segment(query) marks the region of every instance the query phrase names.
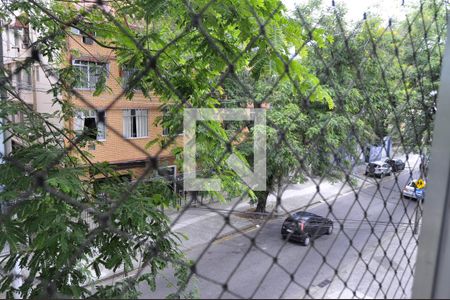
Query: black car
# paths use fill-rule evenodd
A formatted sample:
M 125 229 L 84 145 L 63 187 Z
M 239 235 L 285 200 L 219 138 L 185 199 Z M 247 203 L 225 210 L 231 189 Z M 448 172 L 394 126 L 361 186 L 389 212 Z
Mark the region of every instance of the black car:
M 300 211 L 302 212 L 297 212 L 288 217 L 284 222 L 281 229 L 281 234 L 283 239 L 290 238 L 288 239 L 296 240 L 300 242 L 305 246 L 309 244 L 312 238 L 316 238 L 324 234 L 328 235 L 332 234 L 333 228 L 333 223 L 330 219 L 308 212 Z
M 397 172 L 405 169 L 405 164 L 402 160 L 398 159 L 386 159 L 385 162 L 391 166 L 393 172 Z

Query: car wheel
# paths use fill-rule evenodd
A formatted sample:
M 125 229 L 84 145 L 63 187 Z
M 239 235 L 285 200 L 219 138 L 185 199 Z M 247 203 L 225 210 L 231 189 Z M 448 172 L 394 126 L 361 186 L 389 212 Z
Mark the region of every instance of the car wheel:
M 366 177 L 368 174 L 367 170 L 364 174 Z
M 283 234 L 282 233 L 282 238 L 284 241 L 287 237 L 287 235 Z
M 332 225 L 330 226 L 329 226 L 326 233 L 327 235 L 331 235 L 333 231 L 333 225 Z
M 302 244 L 304 246 L 308 246 L 310 243 L 311 239 L 309 235 L 307 235 L 303 241 Z

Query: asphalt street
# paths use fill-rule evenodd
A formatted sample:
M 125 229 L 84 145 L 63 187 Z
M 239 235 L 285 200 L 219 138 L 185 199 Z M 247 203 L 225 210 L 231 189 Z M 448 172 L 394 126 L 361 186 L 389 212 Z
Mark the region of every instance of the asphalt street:
M 197 289 L 200 298 L 322 298 L 341 297 L 374 298 L 409 297 L 417 247 L 417 236 L 412 233 L 417 205 L 417 201 L 401 198 L 400 192 L 411 175 L 406 170 L 396 176 L 386 177 L 382 180 L 370 178 L 359 190 L 352 191 L 331 200 L 324 201 L 307 210 L 322 216 L 326 216 L 334 221 L 334 231 L 332 235 L 319 237 L 309 246 L 305 247 L 295 242 L 282 240 L 280 230 L 284 218 L 263 221 L 260 225 L 244 232 L 240 232 L 209 244 L 193 248 L 185 254 L 195 263 L 195 274 L 191 276 L 190 286 Z M 161 298 L 174 290 L 165 284 L 173 278 L 169 269 L 159 280 L 157 291 L 152 291 L 144 284 L 140 286 L 143 298 Z

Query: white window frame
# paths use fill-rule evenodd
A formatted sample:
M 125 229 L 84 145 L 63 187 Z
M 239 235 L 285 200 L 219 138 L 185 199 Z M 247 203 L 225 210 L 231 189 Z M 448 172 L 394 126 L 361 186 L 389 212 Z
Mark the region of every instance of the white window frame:
M 98 119 L 97 110 L 87 109 L 85 110 L 79 110 L 75 113 L 74 122 L 74 130 L 77 134 L 81 134 L 83 132 L 84 128 L 84 122 L 87 116 L 89 118 L 94 118 L 97 128 L 97 135 L 96 140 L 99 141 L 106 141 L 106 111 L 102 112 L 104 113 L 104 118 L 105 122 L 99 122 Z M 100 126 L 102 126 L 104 130 L 99 130 Z M 100 133 L 103 132 L 103 133 L 101 137 Z M 104 124 L 102 125 L 99 124 Z
M 74 27 L 71 27 L 71 33 L 78 35 L 80 35 L 81 34 L 79 29 Z
M 108 69 L 109 65 L 107 63 L 103 62 L 98 62 L 86 60 L 78 59 L 73 59 L 72 62 L 72 66 L 79 69 L 81 71 L 82 68 L 86 68 L 86 75 L 82 76 L 86 76 L 85 80 L 81 80 L 79 84 L 86 82 L 88 84 L 85 86 L 75 86 L 76 89 L 83 90 L 94 90 L 97 82 L 91 83 L 91 77 L 96 75 L 92 74 L 91 73 L 91 68 L 93 68 L 93 66 L 103 66 L 106 77 L 107 79 L 109 74 Z M 94 70 L 96 69 L 95 67 Z
M 123 109 L 123 137 L 127 139 L 135 139 L 148 138 L 149 134 L 148 124 L 149 114 L 149 109 Z M 133 131 L 135 131 L 136 136 L 133 136 Z M 135 122 L 134 127 L 133 122 Z

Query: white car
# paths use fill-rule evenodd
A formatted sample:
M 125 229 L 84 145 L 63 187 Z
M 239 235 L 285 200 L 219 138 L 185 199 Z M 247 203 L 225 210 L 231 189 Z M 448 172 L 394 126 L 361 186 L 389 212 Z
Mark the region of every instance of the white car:
M 381 161 L 375 161 L 367 164 L 365 174 L 367 176 L 374 176 L 379 177 L 381 178 L 385 176 L 385 175 L 390 176 L 392 172 L 392 169 L 390 165 L 385 162 Z
M 417 199 L 417 197 L 415 193 L 417 179 L 413 179 L 415 180 L 410 180 L 407 185 L 403 188 L 402 193 L 403 197 L 408 198 Z

